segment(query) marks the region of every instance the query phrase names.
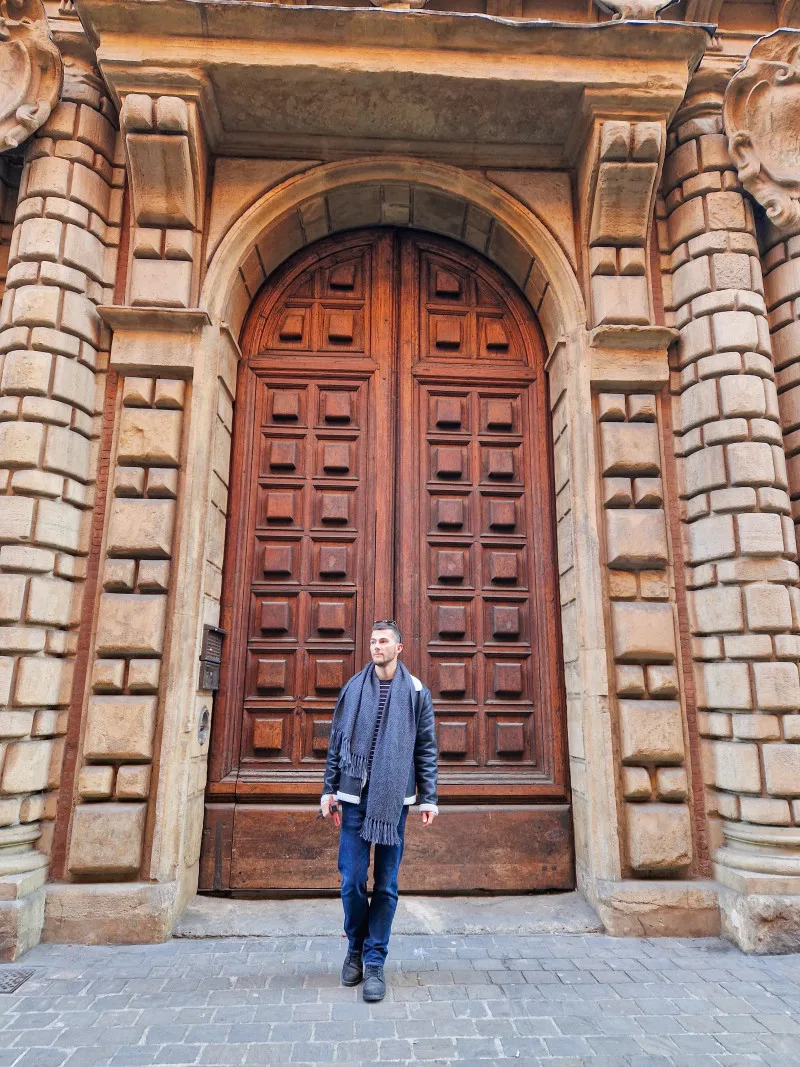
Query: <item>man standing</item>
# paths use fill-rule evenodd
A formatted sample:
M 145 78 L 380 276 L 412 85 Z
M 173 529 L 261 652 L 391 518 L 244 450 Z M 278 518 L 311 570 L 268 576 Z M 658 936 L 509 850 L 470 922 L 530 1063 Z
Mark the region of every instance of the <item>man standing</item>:
M 342 970 L 342 984 L 353 987 L 364 979 L 363 1000 L 380 1002 L 385 996 L 384 964 L 398 898 L 398 874 L 403 852 L 405 825 L 409 807 L 419 798 L 423 826 L 430 826 L 437 813 L 437 753 L 431 692 L 398 661 L 404 645 L 396 622 L 385 620 L 374 623 L 370 641 L 371 663 L 349 680 L 341 690 L 333 718 L 321 803 L 322 814 L 340 824 L 337 801 L 343 801 L 338 861 L 345 930 L 350 945 Z M 375 844 L 371 904 L 366 893 L 371 845 Z

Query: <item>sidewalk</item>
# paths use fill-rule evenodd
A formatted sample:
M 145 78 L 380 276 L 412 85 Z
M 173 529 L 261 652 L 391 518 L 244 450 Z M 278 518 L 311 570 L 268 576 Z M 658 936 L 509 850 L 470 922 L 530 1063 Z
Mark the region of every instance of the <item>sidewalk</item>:
M 387 1000 L 374 1006 L 362 1003 L 359 989 L 342 989 L 337 978 L 345 946 L 341 937 L 176 939 L 164 945 L 123 947 L 39 946 L 16 964 L 0 966 L 0 978 L 10 970 L 29 969 L 35 973 L 14 993 L 0 995 L 0 1067 L 77 1067 L 152 1064 L 256 1065 L 281 1064 L 495 1064 L 610 1067 L 741 1067 L 753 1064 L 796 1067 L 800 1064 L 800 956 L 748 957 L 723 940 L 613 939 L 601 934 L 545 936 L 454 936 L 400 935 L 393 939 Z

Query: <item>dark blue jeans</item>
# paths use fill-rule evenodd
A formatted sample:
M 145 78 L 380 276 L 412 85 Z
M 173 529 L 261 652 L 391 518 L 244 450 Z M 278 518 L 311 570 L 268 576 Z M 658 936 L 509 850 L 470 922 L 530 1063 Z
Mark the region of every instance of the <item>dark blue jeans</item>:
M 372 844 L 359 836 L 366 813 L 367 800 L 366 789 L 359 804 L 344 802 L 340 803 L 341 827 L 338 860 L 338 867 L 341 877 L 341 895 L 344 911 L 344 927 L 351 950 L 363 953 L 364 964 L 383 965 L 387 955 L 392 924 L 398 902 L 398 874 L 403 852 L 404 834 L 408 808 L 404 807 L 398 826 L 399 846 L 374 845 L 372 902 L 367 897 L 367 878 Z

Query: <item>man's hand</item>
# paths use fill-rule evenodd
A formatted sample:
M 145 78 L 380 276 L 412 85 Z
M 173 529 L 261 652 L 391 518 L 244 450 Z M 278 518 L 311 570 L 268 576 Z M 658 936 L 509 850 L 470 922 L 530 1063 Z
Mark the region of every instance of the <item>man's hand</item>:
M 437 814 L 437 813 L 431 810 L 426 810 L 421 812 L 422 824 L 424 828 L 431 825 Z
M 335 825 L 339 827 L 341 822 L 338 804 L 335 796 L 330 793 L 322 797 L 320 804 L 320 808 L 323 819 L 332 816 Z

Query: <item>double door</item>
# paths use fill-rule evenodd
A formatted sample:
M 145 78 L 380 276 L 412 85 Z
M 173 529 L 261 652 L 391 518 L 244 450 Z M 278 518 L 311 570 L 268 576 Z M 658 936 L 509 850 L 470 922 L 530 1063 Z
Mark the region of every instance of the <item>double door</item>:
M 306 250 L 258 295 L 246 324 L 236 414 L 225 576 L 225 661 L 215 709 L 200 888 L 221 890 L 320 891 L 338 886 L 333 826 L 315 819 L 333 709 L 340 686 L 366 663 L 372 621 L 395 617 L 404 634 L 403 661 L 434 693 L 442 816 L 429 831 L 410 819 L 401 888 L 425 891 L 568 889 L 573 883 L 563 730 L 546 393 L 538 331 L 529 309 L 510 283 L 482 258 L 448 241 L 412 233 L 381 230 L 347 235 Z

